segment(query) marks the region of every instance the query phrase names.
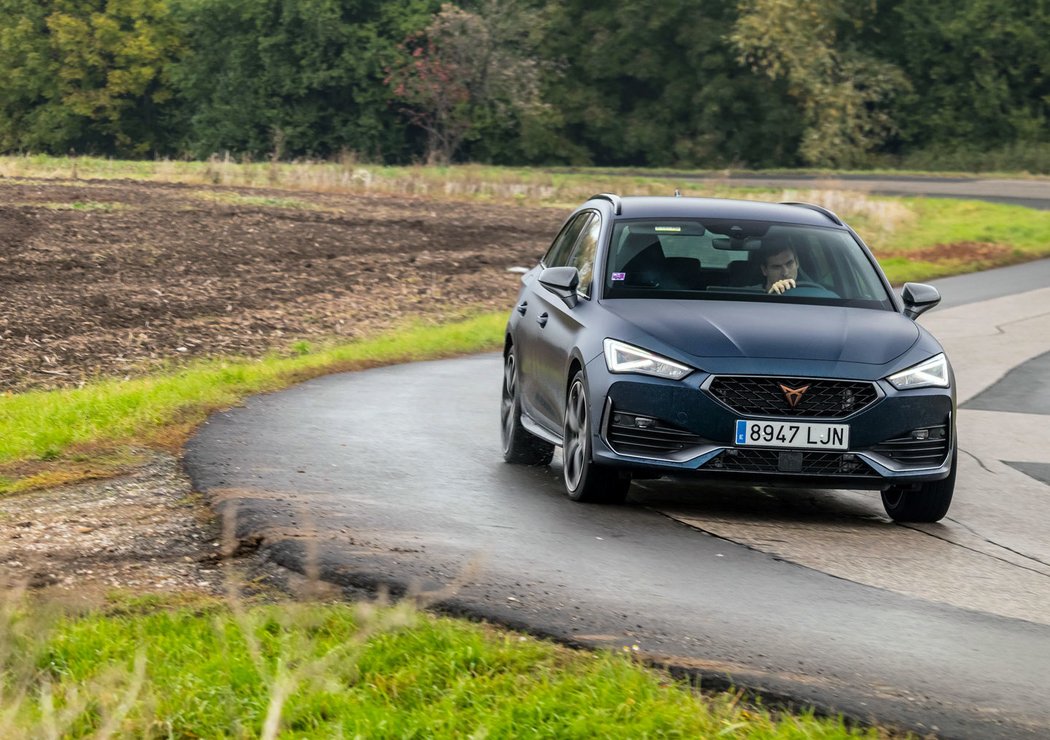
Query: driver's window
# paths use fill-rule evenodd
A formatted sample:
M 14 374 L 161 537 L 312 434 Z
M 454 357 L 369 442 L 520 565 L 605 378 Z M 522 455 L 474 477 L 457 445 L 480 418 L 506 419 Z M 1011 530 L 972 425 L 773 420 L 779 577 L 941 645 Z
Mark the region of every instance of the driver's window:
M 593 275 L 593 271 L 601 225 L 601 220 L 597 214 L 593 214 L 591 219 L 584 228 L 569 261 L 569 265 L 577 268 L 579 275 L 579 283 L 578 292 L 584 296 L 589 296 Z
M 569 254 L 593 212 L 587 211 L 579 214 L 566 225 L 555 239 L 542 261 L 545 267 L 559 267 L 568 265 Z

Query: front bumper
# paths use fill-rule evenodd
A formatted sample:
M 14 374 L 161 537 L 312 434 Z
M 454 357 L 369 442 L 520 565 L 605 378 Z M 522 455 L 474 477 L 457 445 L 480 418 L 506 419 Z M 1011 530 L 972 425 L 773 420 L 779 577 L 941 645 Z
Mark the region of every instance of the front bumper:
M 592 398 L 593 454 L 596 462 L 630 469 L 640 475 L 704 476 L 724 480 L 776 486 L 875 489 L 939 480 L 949 476 L 955 443 L 953 390 L 938 388 L 898 391 L 884 380 L 873 380 L 878 397 L 861 410 L 843 418 L 799 418 L 746 414 L 728 407 L 709 391 L 712 375 L 698 372 L 678 382 L 640 376 L 612 375 L 596 363 L 587 369 Z M 740 420 L 823 422 L 850 425 L 849 448 L 844 451 L 772 448 L 735 445 L 736 422 Z M 925 433 L 927 439 L 914 438 Z

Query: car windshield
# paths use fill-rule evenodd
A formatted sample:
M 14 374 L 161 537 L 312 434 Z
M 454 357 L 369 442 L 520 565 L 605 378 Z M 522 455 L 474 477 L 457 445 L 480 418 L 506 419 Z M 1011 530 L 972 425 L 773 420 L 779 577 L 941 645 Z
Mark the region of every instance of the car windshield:
M 605 268 L 604 298 L 644 298 L 797 302 L 885 309 L 893 310 L 893 303 L 871 262 L 853 237 L 843 230 L 791 224 L 717 219 L 689 220 L 625 220 L 615 224 Z M 780 294 L 768 292 L 775 281 L 788 279 L 795 281 L 795 287 Z

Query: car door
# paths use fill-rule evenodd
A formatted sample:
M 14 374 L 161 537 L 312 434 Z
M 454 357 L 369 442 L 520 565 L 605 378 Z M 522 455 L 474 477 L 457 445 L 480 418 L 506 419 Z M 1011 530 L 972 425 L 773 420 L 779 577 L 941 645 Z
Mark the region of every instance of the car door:
M 537 293 L 542 311 L 536 324 L 531 353 L 535 364 L 533 369 L 535 388 L 535 419 L 544 426 L 560 434 L 563 420 L 565 394 L 567 387 L 566 371 L 576 339 L 593 307 L 590 300 L 595 259 L 602 223 L 599 213 L 593 211 L 580 233 L 568 258 L 567 265 L 576 267 L 580 274 L 580 283 L 577 291 L 578 299 L 576 306 L 572 307 L 556 295 L 540 287 Z
M 549 302 L 554 296 L 539 284 L 538 277 L 544 268 L 565 266 L 581 233 L 590 220 L 593 212 L 588 210 L 578 214 L 568 220 L 537 267 L 530 271 L 523 279 L 523 286 L 516 309 L 517 314 L 512 332 L 517 353 L 518 367 L 518 380 L 523 411 L 536 420 L 539 416 L 537 409 L 537 366 L 535 354 L 536 342 L 543 324 L 549 320 Z

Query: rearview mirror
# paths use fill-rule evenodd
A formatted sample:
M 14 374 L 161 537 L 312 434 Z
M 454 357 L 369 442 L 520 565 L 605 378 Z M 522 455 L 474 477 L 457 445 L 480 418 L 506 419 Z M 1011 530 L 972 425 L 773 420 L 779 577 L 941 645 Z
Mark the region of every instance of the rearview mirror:
M 577 290 L 579 283 L 579 273 L 577 268 L 568 266 L 545 268 L 538 278 L 540 284 L 545 288 L 561 298 L 570 308 L 576 307 L 578 301 Z
M 714 237 L 712 240 L 712 246 L 718 250 L 747 251 L 756 251 L 761 248 L 762 244 L 760 239 L 752 237 L 741 238 L 721 237 Z
M 904 284 L 901 294 L 904 304 L 904 315 L 913 319 L 937 305 L 942 300 L 939 291 L 934 287 L 927 284 L 909 282 Z

